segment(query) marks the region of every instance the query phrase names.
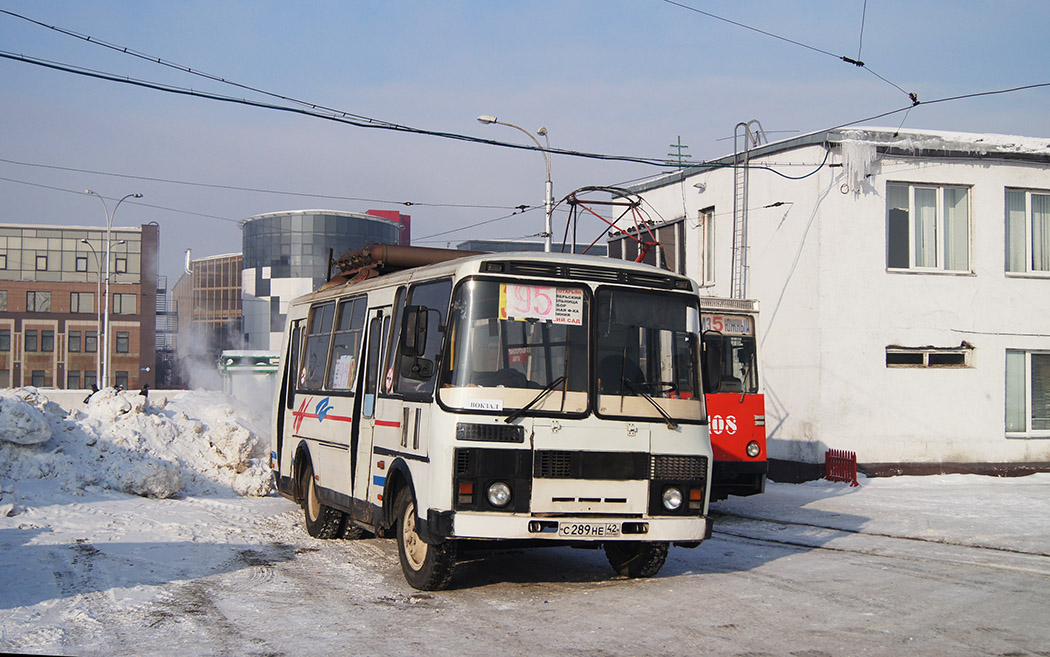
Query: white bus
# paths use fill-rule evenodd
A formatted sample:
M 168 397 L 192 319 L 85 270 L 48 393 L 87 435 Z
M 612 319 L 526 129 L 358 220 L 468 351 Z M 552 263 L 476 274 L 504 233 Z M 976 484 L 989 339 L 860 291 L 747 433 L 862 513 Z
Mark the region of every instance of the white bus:
M 459 548 L 493 545 L 492 540 L 603 548 L 615 571 L 629 577 L 650 577 L 661 569 L 671 543 L 692 548 L 711 535 L 707 515 L 712 455 L 700 378 L 700 317 L 696 285 L 688 279 L 653 267 L 593 257 L 532 253 L 463 256 L 463 252 L 379 245 L 343 261 L 344 272 L 290 305 L 275 406 L 271 464 L 280 494 L 303 505 L 307 532 L 318 538 L 396 535 L 402 569 L 409 584 L 425 591 L 448 586 Z

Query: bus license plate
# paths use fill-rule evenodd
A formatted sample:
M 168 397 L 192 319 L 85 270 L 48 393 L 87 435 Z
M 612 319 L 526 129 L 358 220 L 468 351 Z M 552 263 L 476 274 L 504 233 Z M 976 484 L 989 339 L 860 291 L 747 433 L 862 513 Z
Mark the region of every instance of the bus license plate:
M 619 525 L 615 523 L 559 523 L 559 535 L 566 537 L 620 537 L 620 532 Z

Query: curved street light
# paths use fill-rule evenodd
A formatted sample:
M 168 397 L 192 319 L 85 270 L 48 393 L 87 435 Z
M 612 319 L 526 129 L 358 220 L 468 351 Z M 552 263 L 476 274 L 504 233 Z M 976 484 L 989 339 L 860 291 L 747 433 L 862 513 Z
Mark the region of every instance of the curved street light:
M 108 387 L 109 369 L 109 312 L 110 278 L 111 234 L 113 218 L 120 204 L 128 198 L 142 198 L 142 193 L 131 193 L 120 198 L 115 205 L 111 214 L 103 196 L 87 188 L 85 194 L 96 196 L 101 201 L 106 212 L 106 238 L 105 261 L 105 297 L 100 300 L 104 305 L 104 319 L 103 323 L 104 341 L 103 335 L 99 335 L 102 352 L 102 377 L 100 381 L 100 387 Z
M 490 115 L 481 115 L 476 118 L 482 124 L 496 124 L 514 128 L 529 136 L 540 150 L 544 157 L 546 169 L 545 208 L 544 252 L 551 252 L 551 237 L 552 233 L 551 216 L 553 204 L 549 139 L 547 128 L 541 127 L 536 133 L 545 137 L 547 144 L 546 151 L 543 146 L 533 134 L 517 125 L 499 120 L 495 117 Z

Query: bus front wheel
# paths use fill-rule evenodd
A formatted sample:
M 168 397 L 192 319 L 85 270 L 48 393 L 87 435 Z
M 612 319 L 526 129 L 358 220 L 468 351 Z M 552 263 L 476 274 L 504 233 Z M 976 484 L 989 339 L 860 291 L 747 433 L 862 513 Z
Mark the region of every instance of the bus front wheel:
M 342 512 L 321 503 L 317 495 L 312 464 L 307 464 L 303 472 L 303 484 L 305 488 L 302 503 L 304 511 L 306 529 L 309 535 L 316 538 L 327 539 L 338 538 L 343 534 L 346 524 L 346 518 Z
M 653 577 L 660 571 L 666 561 L 669 545 L 665 542 L 639 542 L 635 541 L 623 542 L 605 542 L 604 549 L 607 557 L 614 570 L 620 575 L 632 578 Z
M 414 588 L 421 590 L 441 590 L 447 588 L 452 576 L 456 555 L 454 542 L 449 541 L 439 544 L 429 544 L 423 541 L 416 529 L 417 516 L 416 505 L 412 491 L 406 487 L 400 491 L 397 500 L 397 540 L 400 564 L 407 582 Z

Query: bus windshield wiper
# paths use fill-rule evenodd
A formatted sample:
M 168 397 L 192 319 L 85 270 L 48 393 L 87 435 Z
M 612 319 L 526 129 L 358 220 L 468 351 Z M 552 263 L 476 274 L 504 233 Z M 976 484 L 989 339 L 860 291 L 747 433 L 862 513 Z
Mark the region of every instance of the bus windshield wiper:
M 670 415 L 648 394 L 629 380 L 628 378 L 624 377 L 623 382 L 629 389 L 641 396 L 654 406 L 665 420 L 669 429 L 677 429 L 678 425 Z
M 509 424 L 520 417 L 559 385 L 567 378 L 563 375 L 552 381 L 546 386 L 526 405 L 507 416 L 504 421 Z

